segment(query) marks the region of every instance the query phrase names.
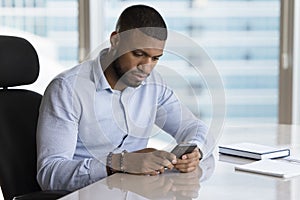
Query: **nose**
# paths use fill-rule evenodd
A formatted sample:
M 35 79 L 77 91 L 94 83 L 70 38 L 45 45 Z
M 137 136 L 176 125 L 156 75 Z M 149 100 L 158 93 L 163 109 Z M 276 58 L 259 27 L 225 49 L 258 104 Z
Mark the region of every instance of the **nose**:
M 150 74 L 153 69 L 155 65 L 155 63 L 153 63 L 152 58 L 146 58 L 148 59 L 144 59 L 142 63 L 140 65 L 139 64 L 137 68 L 144 73 L 149 74 Z
M 150 74 L 153 68 L 153 65 L 151 64 L 141 64 L 137 66 L 138 69 L 145 74 Z

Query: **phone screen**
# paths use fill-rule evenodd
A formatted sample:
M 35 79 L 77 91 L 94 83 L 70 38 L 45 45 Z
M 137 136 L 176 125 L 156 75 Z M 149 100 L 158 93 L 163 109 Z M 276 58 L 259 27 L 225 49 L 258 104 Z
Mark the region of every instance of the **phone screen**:
M 174 154 L 175 154 L 177 158 L 181 158 L 182 156 L 182 155 L 190 153 L 197 147 L 197 145 L 192 143 L 193 144 L 179 144 L 170 152 Z

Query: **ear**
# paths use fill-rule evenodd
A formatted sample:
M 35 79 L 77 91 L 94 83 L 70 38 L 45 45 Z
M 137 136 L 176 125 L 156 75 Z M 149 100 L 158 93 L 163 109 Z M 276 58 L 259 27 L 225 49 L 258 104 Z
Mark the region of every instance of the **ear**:
M 110 43 L 112 48 L 116 47 L 116 45 L 117 47 L 120 41 L 120 37 L 118 32 L 115 31 L 111 33 L 110 38 Z

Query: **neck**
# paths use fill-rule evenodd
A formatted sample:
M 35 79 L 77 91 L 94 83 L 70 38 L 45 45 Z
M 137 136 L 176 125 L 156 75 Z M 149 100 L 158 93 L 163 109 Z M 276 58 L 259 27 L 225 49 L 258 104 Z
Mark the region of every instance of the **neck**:
M 125 89 L 127 86 L 119 79 L 118 74 L 117 74 L 113 65 L 115 64 L 113 63 L 111 64 L 105 69 L 104 74 L 106 78 L 106 79 L 111 87 L 112 89 L 121 91 Z
M 112 65 L 114 64 L 111 64 L 111 65 L 107 67 L 107 68 L 104 72 L 104 74 L 108 82 L 112 89 L 119 90 L 121 91 L 125 89 L 126 87 L 118 78 L 118 76 L 116 72 L 115 71 L 114 67 Z
M 123 90 L 127 87 L 122 81 L 116 71 L 115 64 L 116 59 L 115 59 L 111 50 L 112 49 L 109 49 L 106 55 L 103 56 L 100 61 L 101 63 L 102 69 L 107 80 L 112 89 L 118 90 L 122 91 Z

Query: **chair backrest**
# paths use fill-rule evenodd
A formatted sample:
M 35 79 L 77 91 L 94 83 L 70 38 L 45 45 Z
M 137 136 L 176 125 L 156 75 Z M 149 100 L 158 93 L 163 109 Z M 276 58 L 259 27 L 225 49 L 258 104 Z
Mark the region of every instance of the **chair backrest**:
M 41 190 L 36 180 L 36 129 L 38 117 L 38 113 L 42 95 L 29 90 L 15 89 L 11 89 L 10 87 L 30 84 L 36 81 L 39 74 L 39 63 L 37 53 L 31 44 L 26 40 L 21 38 L 9 36 L 0 36 L 0 182 L 2 191 L 5 199 L 11 199 L 15 196 Z

